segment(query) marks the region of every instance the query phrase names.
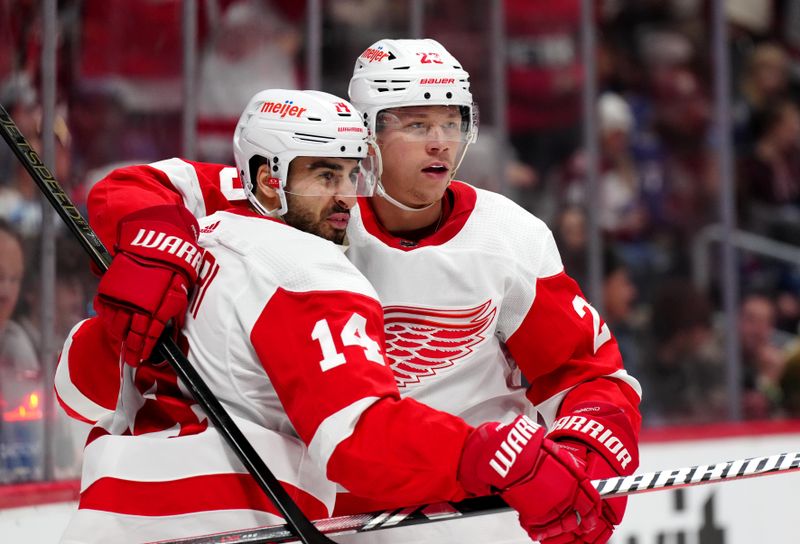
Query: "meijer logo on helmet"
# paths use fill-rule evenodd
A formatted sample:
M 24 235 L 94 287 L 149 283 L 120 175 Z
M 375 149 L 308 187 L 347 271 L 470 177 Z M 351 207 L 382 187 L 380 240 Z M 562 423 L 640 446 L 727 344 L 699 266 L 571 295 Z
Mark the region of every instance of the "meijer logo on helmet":
M 379 49 L 369 48 L 362 53 L 361 58 L 367 60 L 371 63 L 372 62 L 379 62 L 383 60 L 389 56 L 389 54 Z
M 307 109 L 298 106 L 294 106 L 292 101 L 287 100 L 282 103 L 278 102 L 265 102 L 260 109 L 260 112 L 265 113 L 276 113 L 279 117 L 283 118 L 287 116 L 299 118 Z

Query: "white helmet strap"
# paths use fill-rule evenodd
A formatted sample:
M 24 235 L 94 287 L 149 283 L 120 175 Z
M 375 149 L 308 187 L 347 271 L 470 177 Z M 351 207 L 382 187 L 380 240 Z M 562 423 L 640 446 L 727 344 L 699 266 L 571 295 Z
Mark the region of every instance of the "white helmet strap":
M 406 205 L 400 202 L 388 194 L 381 181 L 378 181 L 376 188 L 376 194 L 396 207 L 405 211 L 414 212 L 418 212 L 426 210 L 430 208 L 436 204 L 436 201 L 420 208 L 414 208 Z

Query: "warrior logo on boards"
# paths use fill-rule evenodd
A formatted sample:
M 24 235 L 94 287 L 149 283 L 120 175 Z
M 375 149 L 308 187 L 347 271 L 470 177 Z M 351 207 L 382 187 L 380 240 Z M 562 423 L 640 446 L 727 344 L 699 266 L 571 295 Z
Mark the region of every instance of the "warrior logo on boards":
M 496 309 L 489 300 L 479 306 L 463 309 L 439 309 L 403 306 L 389 306 L 384 308 L 386 341 L 386 354 L 392 361 L 391 365 L 398 387 L 403 388 L 408 385 L 420 383 L 422 379 L 436 375 L 438 371 L 455 365 L 459 360 L 473 352 L 479 344 L 485 340 L 489 329 L 496 315 Z

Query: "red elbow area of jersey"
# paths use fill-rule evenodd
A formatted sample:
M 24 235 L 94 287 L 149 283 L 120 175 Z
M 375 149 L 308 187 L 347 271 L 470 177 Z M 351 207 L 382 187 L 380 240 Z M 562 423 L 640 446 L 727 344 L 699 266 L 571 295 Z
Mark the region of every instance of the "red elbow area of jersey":
M 403 506 L 440 501 L 458 501 L 467 496 L 457 479 L 458 467 L 464 443 L 472 428 L 458 417 L 433 409 L 409 398 L 398 400 L 387 398 L 376 403 L 363 413 L 356 426 L 352 435 L 338 445 L 328 464 L 328 477 L 345 487 L 354 495 L 368 499 L 383 501 L 390 498 L 392 505 Z
M 118 169 L 96 183 L 88 193 L 87 206 L 90 224 L 107 248 L 113 248 L 117 238 L 117 227 L 121 218 L 143 209 L 166 204 L 183 205 L 183 199 L 165 173 L 149 166 L 137 165 Z
M 538 404 L 558 393 L 585 381 L 612 374 L 623 368 L 622 359 L 616 342 L 608 327 L 595 310 L 588 304 L 575 281 L 563 272 L 553 276 L 537 279 L 535 300 L 518 328 L 505 342 L 531 386 L 528 396 L 534 404 Z

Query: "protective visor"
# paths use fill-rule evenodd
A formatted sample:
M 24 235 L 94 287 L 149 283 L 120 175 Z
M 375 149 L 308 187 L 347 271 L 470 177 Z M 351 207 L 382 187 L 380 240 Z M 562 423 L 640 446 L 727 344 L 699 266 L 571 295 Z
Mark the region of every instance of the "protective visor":
M 452 160 L 453 168 L 451 173 L 453 177 L 463 158 L 469 145 L 476 140 L 478 127 L 478 109 L 474 103 L 471 107 L 438 105 L 397 107 L 384 110 L 378 113 L 376 119 L 376 136 L 381 146 L 388 146 L 398 142 L 407 142 L 436 143 L 453 151 Z
M 368 143 L 368 155 L 363 158 L 325 157 L 297 157 L 293 159 L 289 171 L 288 182 L 284 191 L 289 194 L 298 196 L 319 197 L 344 197 L 373 196 L 381 171 L 380 152 L 373 143 Z
M 477 126 L 477 108 L 473 107 L 435 105 L 431 106 L 412 106 L 392 108 L 379 112 L 376 119 L 376 133 L 378 137 L 391 135 L 400 137 L 409 141 L 441 141 L 458 145 L 472 143 Z

